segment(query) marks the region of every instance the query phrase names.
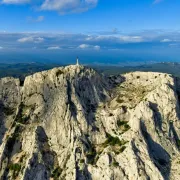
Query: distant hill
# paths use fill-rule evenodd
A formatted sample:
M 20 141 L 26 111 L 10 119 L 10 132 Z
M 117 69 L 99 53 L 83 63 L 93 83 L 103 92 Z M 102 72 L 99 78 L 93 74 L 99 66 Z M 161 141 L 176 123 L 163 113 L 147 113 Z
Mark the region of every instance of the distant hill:
M 170 63 L 159 63 L 146 65 L 136 66 L 126 66 L 120 67 L 116 66 L 94 66 L 95 69 L 105 74 L 110 75 L 124 74 L 125 73 L 137 71 L 150 72 L 159 72 L 171 74 L 175 76 L 180 77 L 180 63 L 174 63 L 168 62 Z

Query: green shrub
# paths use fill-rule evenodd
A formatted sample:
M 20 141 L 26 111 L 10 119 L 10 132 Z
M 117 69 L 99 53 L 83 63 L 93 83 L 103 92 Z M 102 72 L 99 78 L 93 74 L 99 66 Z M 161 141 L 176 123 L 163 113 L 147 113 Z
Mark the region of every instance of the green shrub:
M 118 120 L 117 123 L 118 127 L 123 126 L 129 122 L 125 121 L 122 121 Z
M 19 173 L 21 169 L 21 165 L 16 163 L 17 164 L 9 164 L 8 167 L 9 170 L 13 171 L 12 178 L 15 179 L 17 178 Z
M 115 167 L 118 167 L 119 165 L 119 163 L 115 161 L 111 164 Z
M 9 107 L 3 107 L 3 110 L 4 114 L 8 116 L 8 115 L 12 115 L 14 113 L 14 109 Z
M 175 142 L 177 142 L 177 145 L 180 149 L 180 140 L 179 139 Z
M 119 151 L 120 153 L 124 152 L 124 151 L 126 148 L 126 146 L 122 146 Z
M 58 168 L 54 169 L 51 175 L 51 177 L 55 179 L 55 180 L 58 179 L 58 178 L 61 174 L 62 173 L 62 169 L 60 167 L 56 167 Z
M 6 148 L 9 153 L 11 153 L 13 149 L 13 147 L 16 141 L 20 139 L 20 137 L 21 127 L 17 125 L 16 125 L 14 133 L 9 137 L 8 137 L 7 141 Z
M 80 163 L 84 164 L 83 163 L 85 162 L 84 159 L 80 159 Z
M 21 169 L 21 165 L 16 163 L 17 164 L 9 164 L 9 167 L 8 165 L 9 170 L 15 171 L 19 172 Z
M 89 165 L 90 164 L 94 164 L 96 155 L 97 155 L 96 151 L 94 147 L 92 147 L 88 153 L 87 152 L 86 156 L 88 160 Z
M 107 147 L 109 145 L 113 146 L 117 145 L 121 146 L 125 144 L 126 142 L 124 140 L 120 141 L 118 137 L 114 137 L 109 134 L 107 134 L 107 139 L 103 144 L 104 147 Z
M 118 120 L 117 122 L 117 126 L 121 128 L 123 128 L 123 132 L 125 132 L 129 130 L 130 128 L 130 126 L 129 126 L 127 121 L 122 121 Z
M 25 106 L 22 102 L 19 107 L 19 111 L 16 118 L 16 121 L 22 124 L 24 124 L 28 121 L 29 117 L 24 114 L 24 111 L 29 107 Z
M 123 103 L 125 101 L 121 99 L 119 99 L 115 100 L 119 103 Z
M 56 73 L 56 75 L 57 77 L 62 74 L 63 74 L 63 71 L 62 70 L 58 70 Z
M 128 131 L 130 128 L 131 127 L 127 124 L 125 124 L 124 127 L 124 131 Z

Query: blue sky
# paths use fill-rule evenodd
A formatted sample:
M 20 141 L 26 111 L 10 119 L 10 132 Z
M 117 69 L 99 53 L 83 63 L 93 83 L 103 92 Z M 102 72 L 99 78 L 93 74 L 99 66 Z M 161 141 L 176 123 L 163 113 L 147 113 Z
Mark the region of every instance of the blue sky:
M 27 61 L 39 60 L 44 61 L 52 61 L 67 62 L 71 63 L 76 55 L 79 55 L 84 63 L 121 64 L 122 61 L 140 61 L 144 62 L 157 61 L 180 61 L 180 13 L 179 9 L 180 5 L 180 0 L 0 0 L 0 62 L 7 62 L 12 60 L 21 61 L 28 59 Z

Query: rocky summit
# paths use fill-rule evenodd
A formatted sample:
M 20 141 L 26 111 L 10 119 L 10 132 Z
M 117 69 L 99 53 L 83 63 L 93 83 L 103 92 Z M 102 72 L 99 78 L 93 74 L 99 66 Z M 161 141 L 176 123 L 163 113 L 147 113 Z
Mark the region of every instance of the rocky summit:
M 168 74 L 148 72 L 134 72 L 122 75 L 107 77 L 94 71 L 93 69 L 78 65 L 71 65 L 37 73 L 30 76 L 26 77 L 24 82 L 17 79 L 8 77 L 0 79 L 0 179 L 5 180 L 102 180 L 176 180 L 180 179 L 180 108 L 180 79 L 174 77 Z

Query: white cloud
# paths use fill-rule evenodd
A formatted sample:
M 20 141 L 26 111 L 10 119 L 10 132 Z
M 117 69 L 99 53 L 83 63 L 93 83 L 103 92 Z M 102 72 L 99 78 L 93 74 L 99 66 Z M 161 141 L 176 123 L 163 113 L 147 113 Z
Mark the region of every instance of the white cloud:
M 161 42 L 171 42 L 173 40 L 168 39 L 165 39 L 161 40 Z
M 90 47 L 91 46 L 86 44 L 82 44 L 77 48 L 86 49 Z
M 95 51 L 99 50 L 102 51 L 110 49 L 126 49 L 130 48 L 132 44 L 138 44 L 138 48 L 143 46 L 144 43 L 149 43 L 149 47 L 156 46 L 162 46 L 166 48 L 170 43 L 172 47 L 174 47 L 173 43 L 180 44 L 180 32 L 172 32 L 166 32 L 158 33 L 157 35 L 153 36 L 147 34 L 137 33 L 126 34 L 106 35 L 92 35 L 80 34 L 58 33 L 50 33 L 36 32 L 32 33 L 30 32 L 18 33 L 0 32 L 0 46 L 5 47 L 3 48 L 7 50 L 14 49 L 31 49 L 35 47 L 39 50 L 46 49 L 46 51 L 49 46 L 49 50 L 58 49 L 62 44 L 63 49 L 72 50 L 72 49 L 76 50 Z M 169 40 L 172 41 L 168 43 Z M 166 41 L 167 43 L 162 43 Z
M 17 41 L 21 43 L 25 43 L 29 42 L 36 43 L 42 43 L 44 40 L 45 39 L 40 37 L 36 37 L 28 36 L 30 37 L 26 37 L 18 39 Z
M 111 51 L 125 51 L 125 49 L 117 48 L 111 48 L 107 50 Z
M 5 4 L 23 4 L 28 3 L 31 1 L 29 0 L 2 0 L 2 3 Z
M 4 49 L 2 48 L 4 47 L 0 46 L 0 50 Z
M 173 43 L 168 45 L 171 47 L 174 47 L 179 45 L 177 43 Z
M 120 36 L 120 38 L 119 39 L 124 42 L 128 42 L 135 43 L 142 42 L 145 40 L 140 36 Z
M 40 22 L 44 20 L 44 16 L 38 16 L 37 20 L 35 21 Z
M 16 41 L 23 43 L 28 42 L 33 42 L 34 38 L 33 40 L 33 37 L 23 37 L 25 38 L 21 38 Z
M 62 49 L 58 46 L 51 46 L 53 47 L 48 47 L 47 50 L 57 50 Z
M 86 44 L 82 44 L 78 46 L 78 48 L 83 49 L 89 49 L 100 50 L 102 48 L 100 46 L 96 45 L 95 46 Z
M 89 37 L 91 36 L 88 37 L 84 39 L 88 41 L 89 41 L 93 39 L 93 37 Z
M 92 8 L 96 7 L 98 0 L 45 0 L 45 1 L 41 6 L 41 10 L 53 10 L 58 11 L 58 12 L 63 14 L 68 13 L 75 13 L 84 12 Z
M 121 43 L 137 43 L 144 42 L 145 40 L 144 38 L 140 36 L 136 36 L 122 35 L 101 35 L 97 36 L 90 36 L 84 39 L 87 41 L 97 41 L 95 42 L 104 41 L 111 41 Z
M 39 10 L 46 10 L 53 11 L 57 11 L 61 14 L 72 13 L 78 13 L 87 11 L 92 8 L 95 8 L 98 3 L 98 0 L 0 0 L 0 3 L 5 4 L 14 4 L 18 5 L 22 4 L 26 4 L 28 3 L 35 7 Z M 40 21 L 42 21 L 41 16 L 39 20 Z
M 94 47 L 95 50 L 100 50 L 101 48 L 101 47 L 97 45 L 95 46 Z

